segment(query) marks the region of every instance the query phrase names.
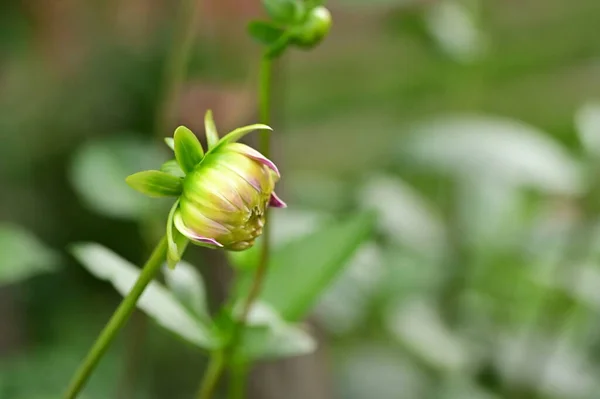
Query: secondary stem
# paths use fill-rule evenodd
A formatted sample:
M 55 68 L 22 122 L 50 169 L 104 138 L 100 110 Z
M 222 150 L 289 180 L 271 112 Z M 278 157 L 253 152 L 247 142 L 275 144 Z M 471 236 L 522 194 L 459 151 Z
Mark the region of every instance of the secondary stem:
M 207 371 L 200 387 L 198 399 L 207 399 L 211 398 L 217 382 L 234 353 L 241 337 L 248 314 L 254 302 L 259 296 L 267 270 L 270 248 L 270 230 L 268 221 L 263 229 L 261 257 L 247 297 L 242 304 L 242 312 L 234 327 L 229 344 L 224 353 L 213 354 Z M 272 60 L 266 56 L 263 56 L 260 66 L 259 91 L 259 115 L 260 123 L 270 124 L 271 89 L 272 75 Z M 260 132 L 259 141 L 259 151 L 266 157 L 270 157 L 270 131 L 265 130 Z M 238 382 L 243 387 L 247 367 L 236 375 Z M 243 395 L 242 391 L 236 395 Z M 268 219 L 268 207 L 266 217 Z M 214 358 L 218 356 L 218 361 Z M 208 378 L 209 373 L 211 378 Z
M 163 237 L 160 241 L 143 267 L 141 273 L 130 292 L 123 300 L 96 340 L 74 376 L 64 397 L 66 399 L 74 399 L 83 388 L 92 373 L 110 344 L 135 309 L 137 301 L 142 294 L 147 285 L 151 282 L 160 269 L 166 257 L 167 245 L 166 237 Z

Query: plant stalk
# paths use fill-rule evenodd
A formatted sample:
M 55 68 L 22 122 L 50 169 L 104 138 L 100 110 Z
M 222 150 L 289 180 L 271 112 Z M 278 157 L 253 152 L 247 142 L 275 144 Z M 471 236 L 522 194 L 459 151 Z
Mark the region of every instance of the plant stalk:
M 200 389 L 198 399 L 210 399 L 216 386 L 218 380 L 231 359 L 241 338 L 248 314 L 253 304 L 260 294 L 266 273 L 269 259 L 270 247 L 270 230 L 268 220 L 263 230 L 261 255 L 248 295 L 242 304 L 242 312 L 234 327 L 229 345 L 223 353 L 213 354 Z M 272 60 L 265 55 L 261 58 L 259 85 L 259 123 L 270 124 L 272 73 Z M 270 131 L 266 130 L 260 132 L 259 141 L 259 151 L 266 157 L 270 157 Z M 246 367 L 234 376 L 238 380 L 239 386 L 243 387 L 248 368 Z M 244 392 L 239 392 L 235 398 L 243 398 Z M 267 207 L 266 216 L 267 220 L 269 212 Z M 217 369 L 212 369 L 212 364 Z M 211 373 L 211 378 L 206 377 Z M 218 355 L 220 359 L 214 359 Z
M 102 357 L 117 334 L 121 329 L 134 311 L 138 300 L 147 286 L 153 279 L 160 269 L 166 257 L 167 245 L 166 237 L 163 237 L 160 241 L 143 267 L 140 275 L 129 293 L 123 300 L 94 343 L 92 347 L 76 372 L 64 396 L 65 399 L 74 399 L 81 391 Z

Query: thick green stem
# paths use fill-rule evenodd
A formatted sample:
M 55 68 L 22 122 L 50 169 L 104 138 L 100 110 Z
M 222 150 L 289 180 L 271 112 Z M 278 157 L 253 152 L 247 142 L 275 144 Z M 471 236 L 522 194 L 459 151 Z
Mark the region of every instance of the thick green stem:
M 210 399 L 212 396 L 217 386 L 219 380 L 223 372 L 225 364 L 225 361 L 223 352 L 218 351 L 211 354 L 210 360 L 206 371 L 204 375 L 202 383 L 197 396 L 197 399 Z
M 236 363 L 230 367 L 229 397 L 229 399 L 242 399 L 245 397 L 248 367 L 248 363 Z
M 96 340 L 74 376 L 64 397 L 66 399 L 75 399 L 84 386 L 102 357 L 117 334 L 129 318 L 135 309 L 137 301 L 142 294 L 146 287 L 153 279 L 160 269 L 166 257 L 167 245 L 166 237 L 163 237 L 144 266 L 140 275 L 129 293 L 123 300 Z

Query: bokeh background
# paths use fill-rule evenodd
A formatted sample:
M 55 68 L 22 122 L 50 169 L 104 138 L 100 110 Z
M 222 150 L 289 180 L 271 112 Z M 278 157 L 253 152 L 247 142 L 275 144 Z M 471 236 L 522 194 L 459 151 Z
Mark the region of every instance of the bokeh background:
M 272 218 L 278 240 L 293 240 L 372 208 L 378 215 L 375 231 L 362 243 L 321 298 L 308 322 L 319 343 L 316 353 L 282 361 L 263 363 L 253 372 L 250 388 L 253 399 L 552 399 L 600 398 L 600 102 L 600 48 L 598 0 L 521 0 L 332 0 L 329 5 L 335 20 L 331 36 L 313 52 L 291 50 L 277 65 L 274 111 L 275 159 L 283 171 L 282 195 L 291 207 Z M 262 14 L 259 0 L 202 0 L 185 80 L 173 97 L 163 94 L 173 36 L 181 21 L 174 1 L 159 0 L 49 1 L 11 0 L 0 2 L 0 399 L 43 399 L 59 397 L 80 360 L 120 299 L 112 286 L 91 276 L 71 255 L 68 246 L 81 241 L 99 242 L 137 265 L 144 261 L 163 226 L 169 204 L 145 201 L 122 182 L 125 176 L 140 169 L 154 168 L 170 156 L 161 139 L 182 123 L 202 135 L 202 116 L 210 106 L 222 131 L 256 121 L 256 85 L 260 47 L 245 35 L 246 22 Z M 201 351 L 166 332 L 137 312 L 93 377 L 82 398 L 192 398 L 207 359 Z M 224 254 L 193 248 L 186 257 L 203 273 L 213 306 L 223 299 L 232 275 Z

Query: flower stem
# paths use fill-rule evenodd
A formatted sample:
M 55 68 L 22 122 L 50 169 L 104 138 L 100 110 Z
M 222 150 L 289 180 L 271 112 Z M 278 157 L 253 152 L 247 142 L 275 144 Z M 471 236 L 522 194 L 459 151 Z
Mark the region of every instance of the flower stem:
M 225 361 L 224 356 L 222 351 L 212 352 L 209 362 L 206 372 L 205 372 L 201 386 L 196 399 L 210 399 L 212 396 L 224 369 Z
M 223 353 L 212 354 L 208 368 L 202 382 L 198 399 L 210 399 L 218 380 L 234 354 L 242 335 L 244 326 L 249 312 L 254 302 L 259 296 L 266 274 L 270 249 L 270 233 L 269 224 L 265 223 L 262 238 L 263 245 L 259 262 L 248 295 L 243 303 L 241 315 L 234 326 L 229 345 Z M 259 123 L 270 124 L 271 93 L 272 71 L 272 60 L 265 55 L 261 60 L 260 69 L 259 92 Z M 270 131 L 261 131 L 259 139 L 259 151 L 267 158 L 270 154 Z M 248 368 L 246 367 L 237 373 L 235 377 L 239 384 L 243 388 Z M 242 398 L 244 392 L 238 392 L 235 397 Z M 268 219 L 268 207 L 266 217 Z
M 64 396 L 65 399 L 75 399 L 84 386 L 102 357 L 117 334 L 127 321 L 134 310 L 137 302 L 146 287 L 153 279 L 160 269 L 166 257 L 167 245 L 166 237 L 163 237 L 160 241 L 143 267 L 140 275 L 131 290 L 121 303 L 98 337 L 74 376 Z

